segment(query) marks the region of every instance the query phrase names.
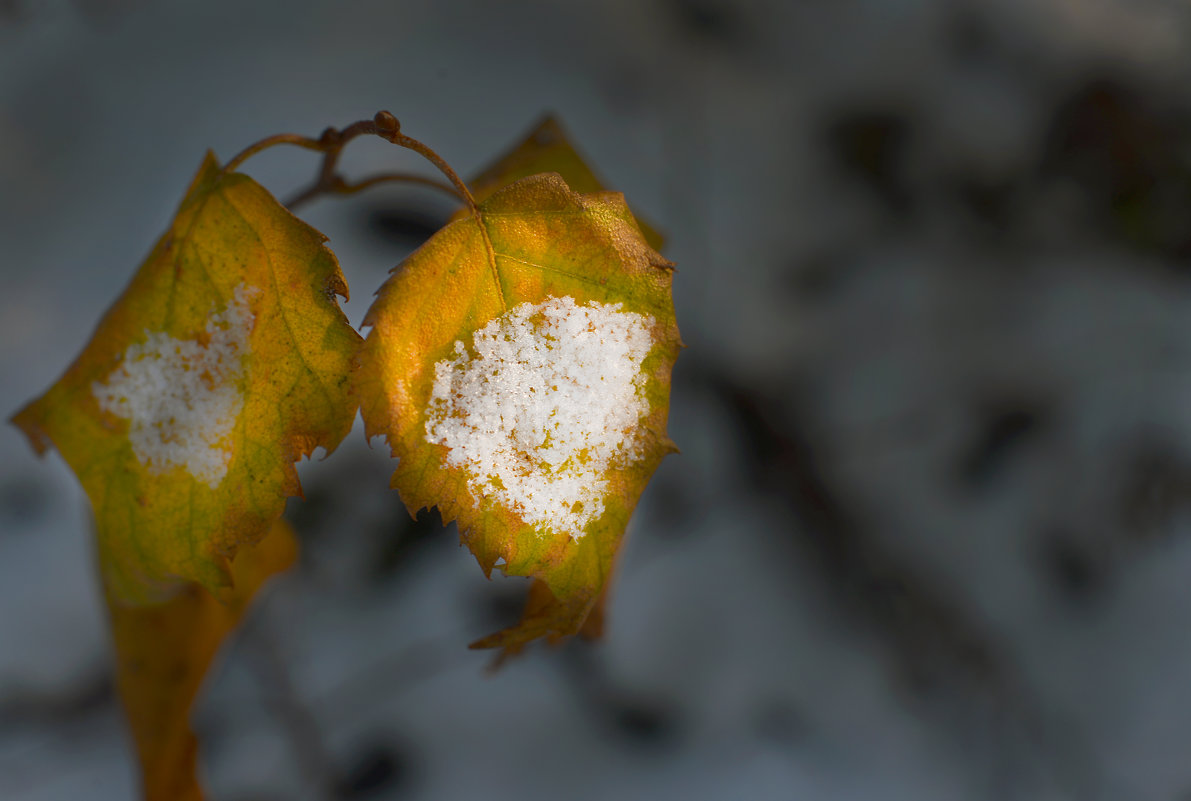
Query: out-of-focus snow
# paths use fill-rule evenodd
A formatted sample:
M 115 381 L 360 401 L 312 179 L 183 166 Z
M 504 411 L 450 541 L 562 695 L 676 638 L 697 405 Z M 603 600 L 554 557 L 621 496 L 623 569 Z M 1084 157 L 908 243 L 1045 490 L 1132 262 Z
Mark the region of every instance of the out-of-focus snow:
M 1191 531 L 1191 238 L 1190 9 L 1185 2 L 850 0 L 832 3 L 741 2 L 417 3 L 17 1 L 0 5 L 0 410 L 9 414 L 63 371 L 165 225 L 207 147 L 225 159 L 251 140 L 282 130 L 313 134 L 387 108 L 466 175 L 509 144 L 545 110 L 557 111 L 606 180 L 667 233 L 685 350 L 676 370 L 671 435 L 684 452 L 665 461 L 635 516 L 613 589 L 605 641 L 533 651 L 490 678 L 466 643 L 509 622 L 524 584 L 484 580 L 473 560 L 430 516 L 411 524 L 386 484 L 391 464 L 356 433 L 331 459 L 302 466 L 308 501 L 292 505 L 306 546 L 302 567 L 275 584 L 210 679 L 194 715 L 212 799 L 330 798 L 330 786 L 377 798 L 615 798 L 1173 800 L 1191 793 Z M 0 434 L 0 797 L 17 801 L 127 800 L 135 782 L 111 684 L 84 499 L 57 456 L 38 462 L 12 427 Z M 329 236 L 353 291 L 347 314 L 357 324 L 384 275 L 409 249 L 383 222 L 442 201 L 409 189 L 313 203 L 303 216 Z M 279 150 L 254 159 L 249 170 L 282 198 L 314 174 L 310 154 Z M 343 162 L 352 175 L 421 165 L 381 143 L 357 143 Z

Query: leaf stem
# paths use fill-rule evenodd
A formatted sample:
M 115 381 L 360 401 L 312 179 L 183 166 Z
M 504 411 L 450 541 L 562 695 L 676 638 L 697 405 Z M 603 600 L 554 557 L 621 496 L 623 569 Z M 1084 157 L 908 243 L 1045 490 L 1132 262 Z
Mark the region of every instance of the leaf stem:
M 437 167 L 455 186 L 477 224 L 483 240 L 496 292 L 502 308 L 507 311 L 508 307 L 504 294 L 496 262 L 494 248 L 475 199 L 466 185 L 454 170 L 432 149 L 420 141 L 401 133 L 399 121 L 388 111 L 380 111 L 375 116 L 373 121 L 385 131 L 380 135 L 389 141 L 418 153 Z
M 463 202 L 456 189 L 452 185 L 414 173 L 402 172 L 388 172 L 374 175 L 354 183 L 348 183 L 338 176 L 334 176 L 329 184 L 318 180 L 285 202 L 284 205 L 291 210 L 308 202 L 321 194 L 352 195 L 378 184 L 390 182 L 411 183 L 436 189 L 449 195 L 458 201 Z
M 245 148 L 225 164 L 223 170 L 226 174 L 234 171 L 245 161 L 260 152 L 273 146 L 283 144 L 292 145 L 312 150 L 326 152 L 326 148 L 321 140 L 294 134 L 278 134 L 261 140 Z
M 427 146 L 400 133 L 400 125 L 390 112 L 381 111 L 371 120 L 359 120 L 342 129 L 326 128 L 317 139 L 296 134 L 279 134 L 265 138 L 247 147 L 227 162 L 223 168 L 224 174 L 233 172 L 251 157 L 264 150 L 277 145 L 290 145 L 323 153 L 323 159 L 315 180 L 286 204 L 290 208 L 307 202 L 321 194 L 352 194 L 384 182 L 398 182 L 415 183 L 448 192 L 467 205 L 470 211 L 476 212 L 476 204 L 468 188 L 446 162 Z M 344 147 L 352 140 L 362 135 L 375 135 L 419 153 L 429 160 L 451 180 L 450 185 L 419 175 L 403 172 L 389 172 L 376 175 L 355 183 L 349 183 L 336 171 Z
M 392 143 L 416 152 L 432 163 L 453 184 L 473 215 L 479 216 L 477 204 L 469 189 L 455 171 L 430 147 L 419 141 L 402 133 L 398 121 L 390 112 L 382 111 L 375 116 L 374 121 L 382 130 L 378 134 Z
M 496 291 L 502 307 L 508 310 L 497 267 L 494 248 L 475 199 L 465 183 L 443 158 L 427 145 L 401 132 L 400 123 L 392 113 L 381 110 L 372 119 L 354 122 L 343 129 L 328 128 L 316 139 L 294 134 L 280 134 L 266 138 L 246 148 L 230 160 L 223 168 L 224 173 L 231 173 L 252 156 L 272 146 L 284 144 L 322 152 L 323 159 L 314 182 L 295 196 L 287 205 L 291 208 L 307 202 L 320 194 L 351 194 L 385 181 L 406 181 L 430 186 L 450 192 L 463 201 L 480 229 Z M 384 173 L 353 184 L 347 183 L 336 171 L 343 148 L 349 141 L 363 135 L 375 135 L 401 147 L 414 151 L 432 163 L 450 182 L 450 187 L 432 179 L 405 173 Z

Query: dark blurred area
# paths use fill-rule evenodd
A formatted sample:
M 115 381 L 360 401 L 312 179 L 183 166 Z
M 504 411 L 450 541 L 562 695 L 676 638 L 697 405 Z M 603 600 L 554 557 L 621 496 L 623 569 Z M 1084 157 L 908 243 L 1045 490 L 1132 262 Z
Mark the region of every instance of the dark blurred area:
M 670 434 L 684 451 L 664 462 L 634 516 L 613 587 L 604 641 L 534 649 L 490 677 L 467 643 L 517 618 L 527 586 L 517 579 L 487 580 L 434 510 L 410 517 L 387 487 L 392 466 L 380 441 L 370 451 L 359 428 L 331 458 L 302 465 L 306 499 L 289 508 L 304 545 L 300 566 L 273 584 L 212 674 L 193 715 L 211 799 L 669 798 L 1154 801 L 1191 800 L 1191 164 L 1191 6 L 1184 0 L 607 0 L 603 2 L 213 2 L 0 0 L 0 409 L 12 410 L 47 387 L 67 365 L 165 224 L 206 147 L 223 157 L 272 132 L 314 133 L 388 108 L 465 174 L 474 174 L 548 110 L 558 114 L 600 175 L 668 236 L 679 322 L 687 346 L 675 370 Z M 132 798 L 134 773 L 115 699 L 82 493 L 57 456 L 38 461 L 10 426 L 0 438 L 0 795 L 16 801 Z M 312 204 L 302 216 L 329 236 L 354 292 L 346 312 L 357 325 L 386 272 L 441 225 L 452 210 L 434 193 L 392 187 Z M 298 152 L 268 152 L 248 170 L 282 198 L 314 176 L 314 160 Z M 363 142 L 343 160 L 353 177 L 395 166 L 391 150 Z

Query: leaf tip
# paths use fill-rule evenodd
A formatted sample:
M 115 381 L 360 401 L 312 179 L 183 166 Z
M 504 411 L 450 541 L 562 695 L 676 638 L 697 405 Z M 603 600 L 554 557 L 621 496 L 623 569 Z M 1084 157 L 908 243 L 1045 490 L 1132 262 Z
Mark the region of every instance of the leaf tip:
M 24 407 L 9 418 L 8 422 L 23 433 L 34 451 L 38 456 L 42 456 L 53 444 L 51 439 L 41 426 L 34 419 L 34 406 L 38 402 L 34 401 Z
M 477 533 L 474 527 L 469 527 L 466 533 L 460 525 L 460 546 L 466 545 L 475 556 L 482 571 L 487 579 L 491 581 L 491 573 L 500 558 L 496 553 L 483 548 L 477 537 Z
M 337 305 L 336 296 L 343 298 L 345 302 L 350 300 L 350 291 L 349 286 L 341 271 L 336 263 L 336 269 L 328 276 L 324 286 L 324 291 L 328 300 Z M 328 248 L 326 252 L 331 253 Z

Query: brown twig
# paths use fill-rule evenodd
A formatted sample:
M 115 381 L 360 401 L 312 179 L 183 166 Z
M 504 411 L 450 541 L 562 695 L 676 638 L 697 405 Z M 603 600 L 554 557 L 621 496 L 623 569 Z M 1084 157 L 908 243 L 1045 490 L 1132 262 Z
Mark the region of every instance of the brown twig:
M 326 148 L 321 139 L 314 139 L 294 134 L 278 134 L 261 140 L 245 148 L 224 165 L 223 170 L 226 174 L 232 172 L 248 159 L 259 152 L 274 146 L 284 144 L 296 146 L 311 150 L 326 152 Z
M 476 223 L 484 243 L 490 270 L 502 309 L 508 309 L 497 267 L 494 249 L 487 228 L 484 224 L 476 201 L 466 185 L 454 170 L 433 150 L 423 143 L 401 133 L 399 121 L 389 112 L 383 110 L 375 115 L 374 121 L 383 131 L 380 135 L 389 141 L 418 153 L 437 167 L 454 185 L 463 199 Z
M 410 183 L 433 188 L 446 193 L 458 201 L 464 202 L 452 185 L 419 174 L 403 172 L 389 172 L 376 174 L 366 179 L 353 183 L 348 183 L 338 176 L 332 176 L 330 184 L 317 181 L 288 200 L 283 204 L 288 208 L 293 210 L 322 194 L 351 195 L 381 183 Z
M 393 143 L 418 153 L 437 167 L 451 182 L 456 188 L 472 214 L 478 218 L 479 213 L 476 201 L 468 188 L 455 171 L 434 151 L 425 144 L 402 133 L 399 122 L 390 112 L 382 111 L 375 114 L 374 123 L 381 129 L 377 134 Z
M 447 192 L 466 204 L 473 215 L 478 215 L 476 203 L 467 186 L 444 160 L 426 145 L 401 133 L 399 121 L 389 112 L 381 110 L 370 120 L 358 121 L 342 129 L 328 128 L 316 139 L 295 134 L 281 134 L 265 138 L 247 147 L 227 162 L 222 169 L 226 173 L 233 172 L 248 159 L 260 152 L 276 145 L 290 145 L 323 153 L 323 159 L 316 177 L 312 184 L 297 194 L 286 204 L 291 210 L 323 194 L 353 194 L 381 183 L 390 182 L 414 183 Z M 336 171 L 343 148 L 352 140 L 363 135 L 374 135 L 418 153 L 433 163 L 450 181 L 449 185 L 424 176 L 403 172 L 391 172 L 375 175 L 355 183 L 349 183 Z
M 288 738 L 293 757 L 308 787 L 313 788 L 315 798 L 333 798 L 336 772 L 333 758 L 323 736 L 320 725 L 295 686 L 286 661 L 281 654 L 277 642 L 262 620 L 254 626 L 249 663 L 259 684 L 263 704 Z
M 489 267 L 502 308 L 508 309 L 497 267 L 494 248 L 474 197 L 457 173 L 433 150 L 425 144 L 402 133 L 399 120 L 389 111 L 379 111 L 373 119 L 355 122 L 343 129 L 327 128 L 318 139 L 291 134 L 282 134 L 267 138 L 250 146 L 231 159 L 223 169 L 225 173 L 231 172 L 256 153 L 278 144 L 288 144 L 322 152 L 323 158 L 317 177 L 310 187 L 300 192 L 287 204 L 291 209 L 308 201 L 321 194 L 350 194 L 385 181 L 407 181 L 431 186 L 451 192 L 464 202 L 478 226 L 488 258 Z M 414 151 L 429 161 L 450 181 L 453 189 L 431 179 L 400 173 L 389 173 L 373 177 L 355 184 L 348 184 L 336 171 L 343 147 L 351 140 L 361 135 L 375 135 L 401 147 Z
M 391 112 L 378 111 L 372 119 L 361 120 L 340 131 L 329 126 L 317 140 L 291 133 L 282 133 L 248 146 L 224 165 L 224 173 L 230 173 L 249 158 L 274 145 L 285 144 L 322 152 L 323 162 L 313 183 L 288 202 L 289 207 L 299 206 L 321 194 L 352 194 L 384 181 L 408 181 L 448 190 L 464 202 L 478 225 L 488 257 L 488 267 L 491 271 L 501 308 L 510 308 L 505 301 L 505 290 L 500 285 L 500 274 L 497 268 L 497 255 L 472 192 L 446 161 L 427 145 L 401 132 L 401 125 Z M 434 165 L 451 183 L 453 190 L 436 181 L 402 173 L 387 173 L 356 183 L 349 183 L 336 173 L 343 147 L 357 137 L 371 135 L 414 152 Z

